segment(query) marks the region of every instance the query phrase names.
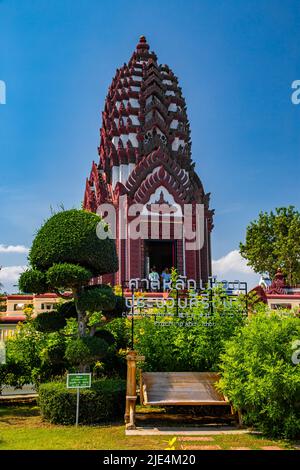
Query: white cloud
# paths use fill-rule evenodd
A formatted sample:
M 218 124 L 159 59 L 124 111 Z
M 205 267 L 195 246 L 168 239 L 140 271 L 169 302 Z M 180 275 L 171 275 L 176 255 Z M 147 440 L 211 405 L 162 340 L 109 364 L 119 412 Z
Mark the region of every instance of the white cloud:
M 251 267 L 247 266 L 247 262 L 240 254 L 238 250 L 234 250 L 217 260 L 213 260 L 212 262 L 213 274 L 218 275 L 224 275 L 233 271 L 237 273 L 250 274 L 255 274 Z
M 26 269 L 26 266 L 9 266 L 5 267 L 2 267 L 0 271 L 0 282 L 3 286 L 1 290 L 10 292 L 8 291 L 16 290 L 14 287 L 18 282 L 20 274 Z
M 30 249 L 22 245 L 6 245 L 0 244 L 0 253 L 11 254 L 9 253 L 28 254 Z
M 249 290 L 258 285 L 259 280 L 260 276 L 251 269 L 247 264 L 246 260 L 240 255 L 238 250 L 233 250 L 222 257 L 216 260 L 212 260 L 212 267 L 213 275 L 215 275 L 219 281 L 223 280 L 232 281 L 238 280 L 242 282 L 247 282 L 248 290 Z

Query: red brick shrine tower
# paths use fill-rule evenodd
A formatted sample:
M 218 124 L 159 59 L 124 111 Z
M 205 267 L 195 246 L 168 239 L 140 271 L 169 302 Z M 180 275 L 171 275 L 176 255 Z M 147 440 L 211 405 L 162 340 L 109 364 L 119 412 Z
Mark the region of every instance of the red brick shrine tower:
M 210 235 L 213 225 L 213 210 L 209 209 L 209 193 L 205 193 L 202 183 L 195 171 L 191 156 L 190 130 L 185 101 L 176 77 L 168 66 L 158 64 L 155 53 L 151 52 L 144 36 L 142 36 L 129 62 L 117 70 L 108 92 L 102 117 L 103 121 L 100 132 L 99 163 L 93 162 L 90 176 L 87 180 L 84 198 L 84 209 L 96 212 L 100 204 L 112 203 L 116 211 L 116 241 L 119 259 L 119 271 L 114 275 L 105 277 L 105 282 L 116 284 L 135 278 L 141 279 L 148 276 L 149 270 L 154 265 L 159 273 L 166 267 L 176 267 L 179 273 L 189 279 L 206 282 L 211 272 L 211 258 Z M 184 232 L 184 208 L 187 203 L 195 209 L 196 204 L 202 204 L 203 224 L 203 242 L 200 249 L 187 249 L 185 237 L 179 237 L 173 233 Z M 120 237 L 120 218 L 124 217 L 129 222 L 134 218 L 131 209 L 135 203 L 143 206 L 141 213 L 144 221 L 151 216 L 156 220 L 157 230 L 146 229 L 146 236 L 134 239 L 129 236 Z M 165 220 L 163 213 L 151 214 L 153 204 L 164 204 L 164 207 L 176 207 L 175 211 L 167 218 L 171 222 L 170 234 L 168 240 L 162 233 Z M 193 212 L 192 224 L 195 228 L 197 214 Z M 122 197 L 127 202 L 120 207 Z

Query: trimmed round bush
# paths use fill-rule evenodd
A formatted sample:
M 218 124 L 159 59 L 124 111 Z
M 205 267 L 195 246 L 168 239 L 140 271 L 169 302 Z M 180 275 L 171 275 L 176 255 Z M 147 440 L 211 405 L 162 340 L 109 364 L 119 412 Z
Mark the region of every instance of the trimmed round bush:
M 21 292 L 28 293 L 33 293 L 37 294 L 46 292 L 48 288 L 46 277 L 44 273 L 37 269 L 29 269 L 22 273 L 19 279 L 19 288 Z
M 103 315 L 109 319 L 121 317 L 122 313 L 126 313 L 130 310 L 129 309 L 126 304 L 126 298 L 122 296 L 116 295 L 115 298 L 115 305 L 113 309 L 111 310 L 103 310 Z
M 125 318 L 115 318 L 105 325 L 105 329 L 112 333 L 115 339 L 116 343 L 116 349 L 126 349 L 130 347 L 131 339 L 131 322 Z
M 109 331 L 105 329 L 99 329 L 101 330 L 97 330 L 94 336 L 95 337 L 103 339 L 106 343 L 110 346 L 116 342 L 114 335 Z
M 34 320 L 34 325 L 37 331 L 44 332 L 42 333 L 47 333 L 57 331 L 63 328 L 66 324 L 66 320 L 65 318 L 60 312 L 56 311 L 47 311 L 39 314 L 37 316 Z
M 122 419 L 125 411 L 126 384 L 125 380 L 115 379 L 102 379 L 93 381 L 91 389 L 80 389 L 79 424 L 100 424 L 104 422 L 109 422 Z M 40 385 L 39 390 L 39 402 L 42 418 L 47 421 L 54 424 L 71 425 L 75 424 L 76 412 L 76 389 L 67 389 L 65 383 L 52 382 Z
M 108 343 L 101 338 L 87 336 L 87 337 L 78 338 L 70 341 L 66 349 L 65 356 L 69 363 L 73 365 L 82 365 L 89 364 L 97 360 L 103 359 L 107 353 L 108 349 Z
M 113 291 L 110 286 L 104 286 L 100 287 L 94 287 L 85 289 L 80 295 L 78 299 L 78 308 L 83 311 L 87 311 L 94 312 L 105 310 L 111 310 L 115 307 L 116 303 L 116 297 Z
M 63 263 L 59 264 L 55 264 L 47 270 L 46 277 L 49 285 L 57 288 L 57 286 L 64 287 L 74 287 L 83 285 L 88 283 L 92 276 L 91 271 L 81 266 L 73 264 L 67 263 Z
M 71 301 L 64 302 L 56 306 L 56 308 L 57 312 L 61 314 L 65 319 L 73 318 L 77 318 L 78 315 L 76 309 L 74 301 L 73 300 Z
M 32 266 L 43 271 L 48 270 L 53 264 L 66 263 L 79 264 L 85 267 L 95 275 L 99 275 L 103 274 L 116 272 L 118 269 L 118 263 L 115 244 L 114 240 L 110 238 L 102 239 L 98 238 L 96 231 L 99 224 L 104 226 L 108 233 L 108 228 L 104 221 L 96 214 L 86 211 L 73 209 L 66 211 L 60 212 L 52 216 L 39 230 L 33 242 L 29 255 L 29 259 Z

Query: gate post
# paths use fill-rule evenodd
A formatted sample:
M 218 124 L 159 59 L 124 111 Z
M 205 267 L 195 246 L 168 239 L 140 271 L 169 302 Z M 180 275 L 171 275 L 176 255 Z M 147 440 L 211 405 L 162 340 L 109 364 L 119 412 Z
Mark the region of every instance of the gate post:
M 132 350 L 128 352 L 126 357 L 127 363 L 127 373 L 126 396 L 126 402 L 125 419 L 126 429 L 135 429 L 135 417 L 136 401 L 137 397 L 136 392 L 136 370 L 137 352 Z

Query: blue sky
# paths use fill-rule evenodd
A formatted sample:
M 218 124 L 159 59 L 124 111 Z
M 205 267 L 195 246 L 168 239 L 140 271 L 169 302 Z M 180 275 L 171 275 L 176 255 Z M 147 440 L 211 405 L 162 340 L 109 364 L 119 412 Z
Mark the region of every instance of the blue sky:
M 7 268 L 0 278 L 9 290 L 16 281 L 17 266 L 26 265 L 26 247 L 30 246 L 35 231 L 50 214 L 50 208 L 63 203 L 66 208 L 80 206 L 86 178 L 90 170 L 92 159 L 96 160 L 103 103 L 115 69 L 130 58 L 140 35 L 145 34 L 160 63 L 167 63 L 178 77 L 186 99 L 191 126 L 193 159 L 206 191 L 211 192 L 211 204 L 216 212 L 212 244 L 216 270 L 227 278 L 242 278 L 254 282 L 257 278 L 249 273 L 236 252 L 239 242 L 244 239 L 246 226 L 262 210 L 270 210 L 278 206 L 292 204 L 299 207 L 300 133 L 300 107 L 291 103 L 291 83 L 300 77 L 300 1 L 276 0 L 194 0 L 110 1 L 82 0 L 0 0 L 0 80 L 5 81 L 7 89 L 6 104 L 0 106 L 0 148 L 1 168 L 0 191 L 0 265 Z

